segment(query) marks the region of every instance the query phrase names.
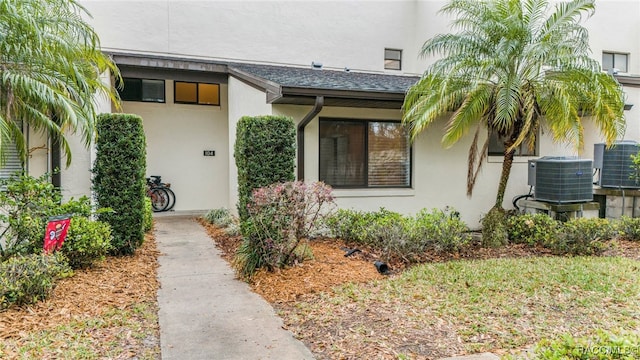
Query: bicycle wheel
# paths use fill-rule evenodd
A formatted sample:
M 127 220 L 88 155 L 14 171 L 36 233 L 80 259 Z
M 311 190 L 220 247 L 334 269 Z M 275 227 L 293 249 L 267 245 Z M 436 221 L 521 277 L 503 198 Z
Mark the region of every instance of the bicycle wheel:
M 169 203 L 169 196 L 168 192 L 164 189 L 160 188 L 152 188 L 148 193 L 151 199 L 152 207 L 153 212 L 158 212 L 165 211 Z
M 165 211 L 169 211 L 172 210 L 175 204 L 176 199 L 175 194 L 171 189 L 167 187 L 163 187 L 162 189 L 166 191 L 168 195 L 169 199 L 167 206 L 165 210 Z

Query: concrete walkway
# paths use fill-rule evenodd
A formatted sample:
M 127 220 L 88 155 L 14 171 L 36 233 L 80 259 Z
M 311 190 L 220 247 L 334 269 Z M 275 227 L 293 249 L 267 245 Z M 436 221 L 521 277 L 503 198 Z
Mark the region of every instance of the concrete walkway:
M 161 287 L 158 292 L 161 353 L 164 360 L 179 359 L 195 360 L 200 359 L 292 359 L 313 359 L 313 355 L 303 344 L 282 328 L 282 322 L 268 303 L 251 291 L 248 285 L 234 278 L 234 272 L 220 256 L 212 241 L 201 226 L 192 217 L 176 216 L 156 217 L 156 239 L 160 253 L 158 276 Z

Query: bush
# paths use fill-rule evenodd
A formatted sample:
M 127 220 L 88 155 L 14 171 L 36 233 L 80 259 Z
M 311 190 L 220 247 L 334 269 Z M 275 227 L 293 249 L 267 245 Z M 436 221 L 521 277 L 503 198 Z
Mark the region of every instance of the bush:
M 63 215 L 67 214 L 71 216 L 80 216 L 88 218 L 92 216 L 93 210 L 90 200 L 87 196 L 83 196 L 78 199 L 71 199 L 66 203 L 61 204 L 58 209 L 53 211 L 53 215 Z M 110 211 L 110 209 L 99 209 L 97 212 Z
M 265 267 L 270 270 L 287 266 L 297 261 L 302 261 L 306 255 L 306 250 L 300 248 L 301 240 L 308 237 L 318 223 L 331 212 L 334 203 L 330 187 L 320 182 L 309 184 L 301 182 L 289 182 L 256 189 L 248 206 L 248 219 L 241 222 L 241 231 L 243 238 L 243 242 L 237 254 L 235 263 L 237 268 L 243 277 L 250 278 L 257 268 Z
M 145 145 L 145 137 L 142 125 L 142 119 L 136 115 L 128 114 L 100 114 L 97 121 L 96 159 L 92 170 L 94 175 L 93 182 L 93 189 L 99 206 L 111 208 L 112 212 L 99 215 L 99 219 L 111 225 L 113 238 L 113 254 L 132 254 L 142 243 L 144 239 L 146 154 Z
M 66 256 L 71 267 L 75 269 L 82 268 L 86 268 L 92 266 L 96 261 L 104 259 L 105 255 L 111 250 L 111 230 L 108 224 L 98 221 L 91 221 L 90 219 L 82 217 L 74 217 L 71 221 L 67 236 L 61 249 L 62 254 Z
M 12 305 L 20 306 L 35 303 L 47 297 L 50 292 L 55 286 L 56 280 L 69 276 L 73 273 L 66 263 L 63 255 L 59 253 L 51 255 L 40 254 L 18 255 L 0 263 L 0 309 L 5 309 Z
M 619 235 L 622 239 L 633 241 L 640 241 L 640 218 L 633 218 L 625 216 L 622 216 L 620 220 L 616 223 L 616 227 Z
M 234 147 L 234 155 L 238 173 L 238 213 L 241 221 L 247 220 L 249 216 L 247 208 L 254 190 L 259 188 L 268 186 L 274 183 L 280 183 L 294 180 L 296 132 L 295 124 L 291 118 L 279 116 L 265 116 L 249 117 L 245 116 L 240 119 L 237 125 L 236 140 Z
M 383 248 L 381 241 L 386 236 L 380 236 L 379 231 L 387 224 L 391 224 L 402 221 L 402 215 L 396 212 L 390 211 L 381 207 L 378 211 L 372 212 L 368 212 L 344 209 L 339 209 L 336 214 L 327 219 L 326 223 L 334 237 L 340 238 L 344 240 L 374 247 L 379 249 Z
M 380 207 L 377 212 L 366 212 L 341 209 L 325 222 L 335 237 L 351 242 L 368 246 L 381 251 L 386 261 L 393 257 L 399 257 L 409 264 L 421 260 L 421 256 L 428 248 L 440 252 L 456 252 L 468 245 L 470 238 L 467 227 L 459 218 L 456 211 L 452 209 L 439 210 L 435 209 L 428 211 L 424 208 L 414 217 L 407 217 Z
M 145 196 L 144 201 L 144 209 L 143 226 L 143 230 L 146 234 L 147 233 L 151 231 L 153 227 L 153 213 L 151 200 L 150 198 Z
M 48 180 L 48 174 L 37 178 L 26 175 L 15 175 L 7 179 L 0 180 L 0 185 L 6 189 L 0 192 L 0 202 L 3 212 L 0 216 L 0 223 L 5 227 L 0 232 L 0 254 L 3 260 L 13 255 L 20 254 L 24 255 L 39 252 L 42 248 L 45 229 L 48 217 L 61 214 L 60 206 L 61 194 Z
M 468 233 L 468 227 L 459 218 L 458 212 L 450 208 L 445 208 L 445 210 L 433 209 L 429 212 L 425 209 L 421 210 L 417 215 L 415 220 L 416 222 L 415 229 L 418 239 L 425 239 L 430 246 L 438 252 L 456 252 L 467 246 L 470 243 L 471 237 Z
M 211 224 L 222 228 L 226 228 L 228 226 L 234 221 L 233 217 L 228 209 L 224 208 L 219 208 L 217 209 L 213 209 L 208 211 L 204 216 L 204 220 Z
M 509 216 L 507 220 L 508 232 L 508 236 L 511 243 L 523 243 L 531 246 L 538 245 L 543 245 L 551 242 L 560 235 L 561 223 L 542 213 L 528 214 Z
M 622 333 L 616 334 L 599 330 L 595 338 L 575 338 L 571 335 L 567 334 L 555 341 L 545 340 L 539 342 L 536 346 L 533 354 L 535 359 L 546 360 L 577 360 L 586 359 L 593 360 L 624 359 L 636 359 L 640 358 L 640 335 L 632 333 Z
M 561 234 L 545 243 L 545 247 L 550 249 L 557 254 L 586 255 L 592 255 L 600 253 L 603 248 L 603 242 L 610 239 L 615 236 L 615 230 L 611 224 L 607 219 L 593 218 L 576 218 L 568 221 L 562 225 Z

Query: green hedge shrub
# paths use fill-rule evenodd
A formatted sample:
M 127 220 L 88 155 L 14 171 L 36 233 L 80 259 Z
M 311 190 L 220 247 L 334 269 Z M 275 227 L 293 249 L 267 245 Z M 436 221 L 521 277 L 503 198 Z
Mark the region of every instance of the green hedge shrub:
M 557 254 L 584 255 L 595 255 L 600 253 L 604 247 L 604 242 L 613 238 L 616 234 L 614 227 L 607 219 L 593 218 L 576 218 L 568 221 L 562 224 L 560 235 L 546 242 L 545 246 Z
M 93 221 L 84 217 L 74 217 L 71 221 L 67 236 L 60 251 L 65 255 L 68 260 L 69 265 L 74 269 L 91 267 L 97 261 L 103 259 L 111 249 L 111 229 L 109 225 L 100 221 Z
M 620 237 L 623 239 L 633 241 L 640 241 L 640 218 L 634 218 L 626 216 L 622 216 L 620 220 L 616 224 L 616 228 Z
M 145 135 L 143 129 L 142 120 L 139 116 L 130 114 L 99 114 L 97 121 L 97 128 L 96 157 L 93 169 L 93 187 L 98 205 L 102 207 L 112 208 L 112 212 L 100 214 L 98 219 L 109 224 L 112 229 L 114 254 L 132 254 L 142 243 L 144 239 L 145 199 L 146 148 Z
M 238 213 L 241 221 L 247 220 L 249 216 L 247 209 L 253 190 L 273 184 L 295 180 L 294 172 L 295 162 L 296 126 L 291 118 L 280 116 L 263 116 L 249 117 L 245 116 L 240 119 L 237 125 L 236 140 L 234 147 L 234 155 L 238 173 Z
M 380 208 L 379 210 L 370 212 L 347 209 L 340 209 L 332 216 L 327 219 L 326 223 L 334 237 L 360 244 L 371 246 L 380 249 L 382 241 L 379 231 L 386 224 L 390 224 L 395 222 L 399 223 L 403 221 L 403 216 L 396 212 L 390 211 L 384 208 Z
M 143 230 L 146 234 L 147 233 L 151 231 L 153 227 L 153 213 L 151 200 L 149 197 L 145 196 L 144 201 L 144 211 L 143 226 Z
M 546 214 L 540 213 L 535 214 L 526 214 L 509 216 L 507 220 L 509 242 L 526 244 L 531 246 L 540 245 L 544 245 L 553 242 L 560 234 L 563 225 Z
M 405 216 L 398 213 L 382 208 L 375 212 L 368 212 L 340 209 L 325 222 L 333 236 L 351 242 L 368 246 L 381 251 L 385 261 L 398 256 L 407 263 L 420 262 L 423 254 L 428 248 L 438 252 L 456 252 L 467 246 L 470 242 L 471 238 L 468 232 L 468 227 L 458 218 L 456 210 L 448 208 L 444 210 L 435 209 L 429 210 L 423 209 L 415 217 Z
M 21 306 L 22 305 L 32 304 L 46 298 L 50 292 L 55 286 L 57 280 L 61 278 L 71 276 L 72 270 L 68 267 L 65 257 L 59 252 L 51 255 L 39 254 L 17 255 L 1 263 L 0 264 L 0 309 L 5 309 L 13 305 Z
M 466 224 L 460 220 L 458 212 L 450 208 L 445 208 L 444 210 L 438 209 L 432 209 L 430 212 L 425 209 L 421 210 L 415 217 L 415 228 L 417 239 L 425 239 L 425 245 L 431 247 L 438 252 L 455 253 L 467 246 L 471 240 L 471 236 L 468 232 L 469 230 Z

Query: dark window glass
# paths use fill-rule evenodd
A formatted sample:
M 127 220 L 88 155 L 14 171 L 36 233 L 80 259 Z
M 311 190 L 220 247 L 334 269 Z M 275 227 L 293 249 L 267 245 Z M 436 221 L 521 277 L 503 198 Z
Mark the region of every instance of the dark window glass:
M 390 49 L 385 49 L 384 68 L 390 70 L 401 70 L 402 50 Z
M 165 102 L 165 84 L 163 80 L 154 80 L 142 79 L 142 101 L 149 102 Z
M 124 101 L 142 101 L 142 84 L 141 79 L 123 78 L 123 88 L 119 89 L 120 98 Z
M 504 146 L 504 141 L 493 131 L 490 135 L 488 150 L 488 155 L 493 156 L 504 156 L 505 147 Z M 537 156 L 537 143 L 534 149 L 529 149 L 528 143 L 525 141 L 517 147 L 515 152 L 515 156 Z
M 139 79 L 137 78 L 123 78 L 123 83 L 124 87 L 122 89 L 118 89 L 120 97 L 123 101 L 163 102 L 165 102 L 165 97 L 164 80 Z

